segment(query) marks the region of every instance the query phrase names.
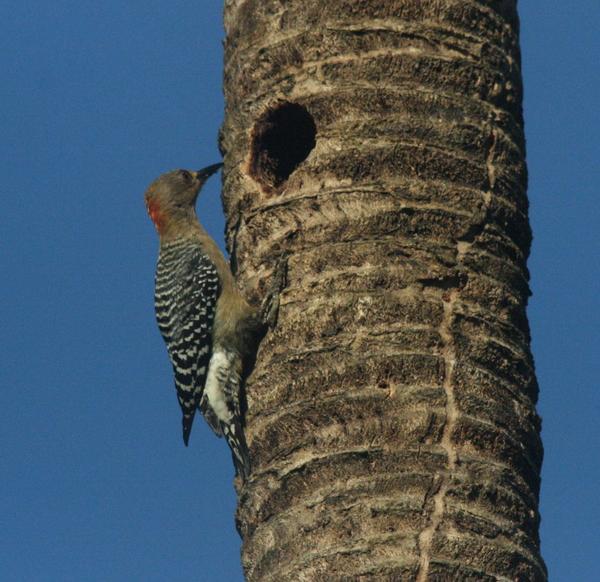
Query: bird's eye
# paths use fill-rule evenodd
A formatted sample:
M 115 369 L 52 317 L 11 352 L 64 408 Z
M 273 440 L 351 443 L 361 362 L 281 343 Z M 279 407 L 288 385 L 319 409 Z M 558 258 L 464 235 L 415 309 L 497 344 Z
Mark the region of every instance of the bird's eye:
M 180 170 L 180 176 L 187 182 L 188 182 L 192 181 L 192 177 L 191 173 L 186 170 Z

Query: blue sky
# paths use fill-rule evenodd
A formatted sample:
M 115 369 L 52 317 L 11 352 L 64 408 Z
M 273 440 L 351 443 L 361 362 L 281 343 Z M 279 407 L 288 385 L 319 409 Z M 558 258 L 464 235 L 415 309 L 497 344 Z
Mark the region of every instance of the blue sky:
M 49 4 L 25 0 L 0 6 L 2 193 L 1 296 L 0 421 L 0 579 L 14 581 L 242 580 L 234 521 L 233 469 L 226 446 L 197 421 L 188 450 L 181 445 L 180 418 L 164 348 L 153 319 L 152 288 L 157 241 L 141 201 L 144 189 L 157 174 L 175 167 L 195 168 L 220 160 L 215 140 L 223 115 L 221 2 L 163 1 L 98 2 L 58 0 Z M 540 403 L 546 452 L 542 488 L 542 550 L 553 580 L 591 580 L 597 576 L 596 551 L 600 542 L 599 461 L 599 257 L 599 40 L 600 5 L 594 0 L 571 2 L 521 3 L 531 215 L 535 238 L 530 265 L 534 295 L 529 310 L 541 394 Z M 210 232 L 222 241 L 218 177 L 206 186 L 198 207 Z

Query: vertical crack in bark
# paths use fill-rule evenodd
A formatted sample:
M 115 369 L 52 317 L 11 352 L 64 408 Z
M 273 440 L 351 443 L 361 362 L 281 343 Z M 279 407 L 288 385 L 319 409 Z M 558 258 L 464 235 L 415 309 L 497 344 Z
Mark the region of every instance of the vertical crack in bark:
M 488 190 L 483 193 L 486 206 L 489 207 L 496 180 L 496 174 L 494 161 L 496 153 L 496 148 L 498 136 L 497 135 L 497 131 L 492 125 L 490 128 L 490 144 L 488 147 L 486 158 L 486 165 L 488 181 Z
M 433 499 L 433 509 L 430 520 L 429 526 L 420 533 L 418 543 L 420 552 L 417 582 L 423 582 L 427 580 L 434 536 L 439 528 L 443 518 L 445 507 L 445 498 L 449 482 L 458 462 L 458 454 L 452 438 L 459 412 L 454 395 L 453 374 L 456 361 L 456 352 L 452 330 L 455 306 L 458 299 L 459 289 L 455 288 L 446 295 L 443 301 L 443 318 L 438 331 L 443 342 L 443 356 L 445 367 L 443 387 L 446 395 L 446 417 L 440 446 L 447 452 L 448 466 L 446 473 L 441 476 L 441 484 Z
M 433 508 L 429 524 L 418 536 L 419 564 L 416 582 L 425 582 L 428 576 L 434 537 L 440 528 L 445 513 L 445 498 L 453 475 L 459 462 L 457 447 L 453 441 L 452 436 L 456 426 L 459 413 L 454 391 L 454 370 L 457 358 L 454 336 L 452 331 L 457 305 L 460 300 L 460 284 L 449 291 L 442 292 L 443 317 L 438 330 L 443 343 L 442 353 L 445 366 L 443 387 L 446 397 L 446 419 L 440 444 L 447 454 L 448 461 L 446 472 L 435 477 L 441 480 L 439 488 L 433 497 Z M 459 275 L 464 269 L 464 257 L 475 243 L 486 225 L 496 179 L 494 160 L 496 150 L 497 134 L 493 127 L 490 130 L 490 140 L 485 159 L 488 182 L 488 189 L 482 193 L 483 203 L 482 219 L 471 229 L 467 240 L 458 240 L 456 248 L 457 254 L 456 262 Z

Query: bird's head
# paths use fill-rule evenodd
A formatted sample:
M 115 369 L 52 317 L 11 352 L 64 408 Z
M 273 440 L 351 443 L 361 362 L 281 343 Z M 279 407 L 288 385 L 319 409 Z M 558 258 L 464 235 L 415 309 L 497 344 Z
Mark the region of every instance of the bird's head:
M 197 171 L 190 171 L 181 169 L 168 172 L 161 175 L 149 186 L 145 194 L 145 202 L 148 213 L 160 234 L 164 233 L 169 224 L 195 217 L 194 207 L 200 190 L 208 178 L 222 167 L 222 163 L 217 163 Z

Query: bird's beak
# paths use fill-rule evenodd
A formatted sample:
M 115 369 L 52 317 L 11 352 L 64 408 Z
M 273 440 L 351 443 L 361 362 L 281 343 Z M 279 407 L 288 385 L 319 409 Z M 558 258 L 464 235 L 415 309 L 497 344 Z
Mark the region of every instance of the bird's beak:
M 197 179 L 203 182 L 208 179 L 208 178 L 219 170 L 223 165 L 222 163 L 218 163 L 206 167 L 197 171 L 196 176 Z

